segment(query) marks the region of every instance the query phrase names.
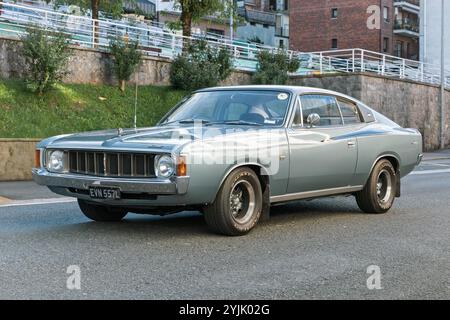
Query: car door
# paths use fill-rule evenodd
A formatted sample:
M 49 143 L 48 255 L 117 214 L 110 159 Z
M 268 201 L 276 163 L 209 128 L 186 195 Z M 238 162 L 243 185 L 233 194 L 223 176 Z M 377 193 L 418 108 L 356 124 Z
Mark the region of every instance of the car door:
M 295 193 L 347 187 L 351 184 L 355 171 L 357 160 L 357 139 L 350 134 L 355 130 L 355 124 L 344 125 L 344 119 L 335 96 L 321 94 L 305 94 L 298 97 L 294 120 L 287 130 L 290 158 L 290 170 L 288 186 L 288 193 Z M 316 114 L 320 116 L 320 121 L 315 125 L 308 125 L 307 120 L 310 114 Z

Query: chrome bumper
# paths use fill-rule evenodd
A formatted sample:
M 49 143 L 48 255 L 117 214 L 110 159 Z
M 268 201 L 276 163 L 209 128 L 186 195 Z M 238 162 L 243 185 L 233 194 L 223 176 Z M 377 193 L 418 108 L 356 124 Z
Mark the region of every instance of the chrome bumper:
M 51 173 L 44 169 L 32 169 L 33 180 L 38 184 L 53 187 L 72 188 L 82 190 L 88 190 L 90 186 L 95 186 L 118 187 L 124 193 L 145 193 L 157 195 L 178 195 L 186 194 L 189 182 L 189 177 L 174 177 L 170 179 L 159 179 L 155 178 L 147 179 L 143 178 L 139 179 L 134 179 L 114 178 L 66 174 L 61 174 Z
M 418 155 L 417 161 L 417 165 L 419 165 L 422 161 L 424 155 L 422 154 L 424 153 L 422 153 Z

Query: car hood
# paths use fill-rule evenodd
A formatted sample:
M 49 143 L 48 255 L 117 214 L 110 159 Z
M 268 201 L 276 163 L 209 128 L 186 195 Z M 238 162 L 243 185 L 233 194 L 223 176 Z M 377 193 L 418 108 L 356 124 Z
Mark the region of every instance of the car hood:
M 135 129 L 120 129 L 99 131 L 87 132 L 58 136 L 47 139 L 38 144 L 38 147 L 43 148 L 80 149 L 95 149 L 99 150 L 108 149 L 120 150 L 137 149 L 144 151 L 155 150 L 153 151 L 167 152 L 173 150 L 178 147 L 203 138 L 212 139 L 221 136 L 226 133 L 230 134 L 241 132 L 244 128 L 241 126 L 227 126 L 226 128 L 213 126 L 204 127 L 200 128 L 192 126 L 162 126 L 158 127 Z

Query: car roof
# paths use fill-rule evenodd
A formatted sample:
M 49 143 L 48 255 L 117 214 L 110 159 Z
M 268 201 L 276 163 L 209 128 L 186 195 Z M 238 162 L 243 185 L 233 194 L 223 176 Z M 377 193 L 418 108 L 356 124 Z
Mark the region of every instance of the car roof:
M 207 88 L 195 91 L 198 92 L 225 91 L 236 90 L 261 90 L 288 91 L 295 94 L 315 93 L 320 94 L 326 94 L 338 96 L 352 100 L 357 101 L 356 99 L 350 96 L 337 92 L 329 90 L 318 88 L 301 86 L 285 85 L 242 85 L 240 86 L 228 86 Z

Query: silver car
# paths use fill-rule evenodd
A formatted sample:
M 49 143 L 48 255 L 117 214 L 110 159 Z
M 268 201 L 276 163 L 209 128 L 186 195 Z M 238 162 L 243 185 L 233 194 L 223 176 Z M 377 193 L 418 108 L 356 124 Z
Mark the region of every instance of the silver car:
M 297 200 L 339 195 L 354 195 L 358 205 L 364 212 L 377 214 L 387 212 L 392 206 L 395 198 L 400 196 L 401 178 L 410 173 L 422 159 L 422 136 L 416 129 L 405 129 L 353 98 L 336 92 L 312 88 L 289 86 L 237 86 L 199 90 L 184 99 L 167 114 L 154 128 L 120 129 L 56 136 L 39 142 L 36 152 L 36 166 L 33 170 L 34 180 L 39 184 L 48 186 L 54 193 L 77 198 L 81 211 L 89 218 L 96 221 L 120 221 L 128 212 L 163 215 L 188 210 L 197 210 L 202 212 L 208 225 L 217 233 L 234 236 L 248 233 L 260 220 L 268 218 L 271 205 Z

